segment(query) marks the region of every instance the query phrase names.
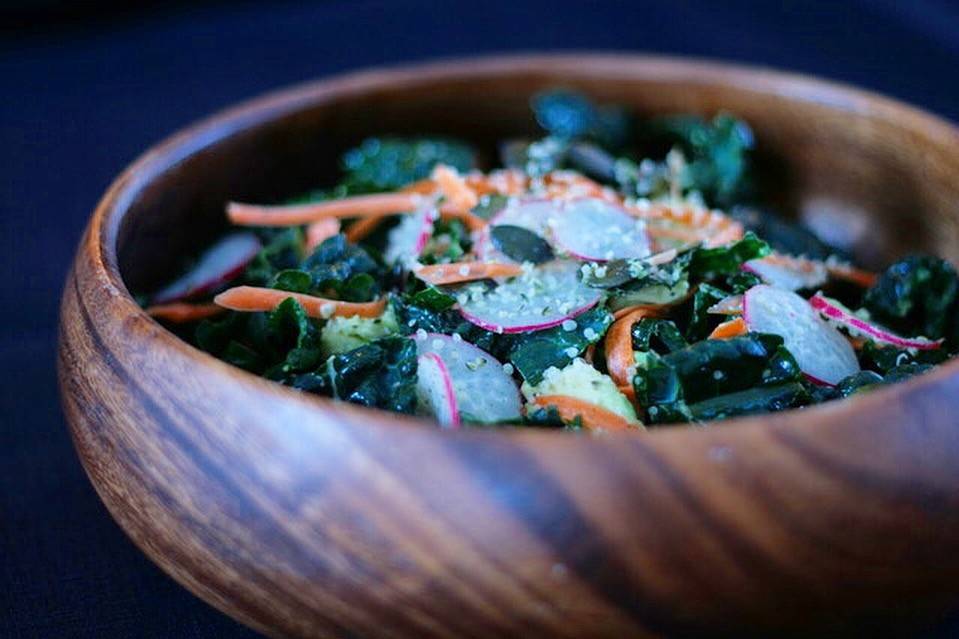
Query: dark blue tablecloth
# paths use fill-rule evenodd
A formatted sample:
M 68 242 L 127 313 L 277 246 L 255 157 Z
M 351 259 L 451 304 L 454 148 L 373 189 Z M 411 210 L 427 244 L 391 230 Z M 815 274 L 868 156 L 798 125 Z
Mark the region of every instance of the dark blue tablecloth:
M 0 637 L 250 637 L 251 633 L 197 600 L 154 567 L 128 541 L 99 502 L 75 458 L 58 403 L 54 367 L 56 316 L 62 279 L 87 216 L 112 177 L 149 144 L 204 114 L 274 87 L 356 67 L 438 56 L 521 49 L 597 48 L 681 53 L 751 62 L 824 75 L 888 93 L 959 120 L 959 5 L 949 0 L 769 1 L 671 0 L 656 3 L 522 0 L 367 2 L 345 1 L 315 3 L 217 4 L 96 16 L 77 23 L 64 19 L 26 29 L 0 28 L 0 210 L 0 371 Z M 924 637 L 959 636 L 959 622 L 943 620 Z

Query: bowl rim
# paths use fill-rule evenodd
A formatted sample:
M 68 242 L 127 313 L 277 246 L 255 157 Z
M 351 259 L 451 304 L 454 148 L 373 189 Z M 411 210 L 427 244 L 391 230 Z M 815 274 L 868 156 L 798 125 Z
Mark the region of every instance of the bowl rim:
M 115 178 L 96 205 L 79 247 L 94 259 L 94 274 L 121 312 L 110 320 L 146 329 L 136 333 L 153 348 L 170 348 L 234 383 L 276 395 L 285 401 L 300 402 L 354 416 L 355 428 L 379 425 L 422 432 L 423 427 L 435 427 L 433 420 L 369 408 L 301 392 L 260 377 L 222 361 L 181 339 L 149 315 L 137 304 L 120 275 L 116 247 L 120 223 L 140 194 L 160 175 L 171 170 L 190 157 L 241 132 L 319 104 L 377 88 L 387 89 L 399 82 L 414 84 L 454 78 L 477 77 L 564 70 L 580 71 L 601 69 L 606 77 L 619 73 L 634 78 L 639 67 L 646 78 L 706 85 L 730 85 L 739 90 L 770 94 L 793 100 L 812 102 L 858 115 L 899 120 L 905 128 L 924 130 L 929 137 L 951 140 L 959 150 L 959 129 L 943 118 L 883 95 L 843 83 L 799 73 L 700 58 L 588 50 L 556 53 L 516 53 L 446 58 L 348 71 L 277 89 L 219 110 L 167 136 L 142 153 Z M 723 426 L 746 432 L 774 423 L 783 427 L 801 427 L 805 421 L 829 421 L 832 428 L 841 428 L 854 415 L 959 376 L 959 357 L 923 375 L 864 394 L 798 409 L 720 420 Z M 557 429 L 513 428 L 467 428 L 443 432 L 444 436 L 457 438 L 530 437 L 545 445 L 556 445 L 571 434 Z M 682 437 L 712 421 L 629 432 L 602 433 L 606 437 L 635 437 L 637 433 L 661 438 Z

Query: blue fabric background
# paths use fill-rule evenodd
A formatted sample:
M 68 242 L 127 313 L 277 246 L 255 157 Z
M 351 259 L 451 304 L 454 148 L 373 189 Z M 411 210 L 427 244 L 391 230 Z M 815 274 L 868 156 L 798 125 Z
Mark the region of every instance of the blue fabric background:
M 154 567 L 128 541 L 99 502 L 75 458 L 58 403 L 54 368 L 57 307 L 63 276 L 89 212 L 113 176 L 146 147 L 176 129 L 212 111 L 277 86 L 361 66 L 476 52 L 589 48 L 667 52 L 724 58 L 814 73 L 880 90 L 957 120 L 959 116 L 959 4 L 944 0 L 766 1 L 673 0 L 669 2 L 578 2 L 532 0 L 347 2 L 222 4 L 126 12 L 119 18 L 41 26 L 0 35 L 0 308 L 4 309 L 0 329 L 0 637 L 249 637 L 254 635 L 197 600 Z M 959 635 L 958 615 L 918 635 L 931 638 Z

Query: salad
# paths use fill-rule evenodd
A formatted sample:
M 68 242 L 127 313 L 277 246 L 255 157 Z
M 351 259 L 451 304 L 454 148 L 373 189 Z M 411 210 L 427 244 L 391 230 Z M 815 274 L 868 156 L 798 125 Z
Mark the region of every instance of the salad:
M 158 290 L 140 297 L 148 312 L 196 346 L 231 364 L 298 390 L 389 411 L 430 416 L 443 427 L 515 425 L 577 429 L 628 430 L 797 408 L 858 394 L 923 373 L 959 351 L 959 277 L 950 262 L 931 256 L 911 255 L 876 273 L 857 268 L 842 251 L 770 210 L 753 169 L 753 134 L 746 123 L 724 112 L 709 120 L 686 114 L 638 121 L 618 106 L 597 106 L 580 94 L 559 90 L 537 95 L 531 103 L 542 137 L 503 141 L 495 164 L 465 142 L 443 138 L 371 138 L 343 155 L 340 183 L 279 204 L 228 203 L 225 211 L 232 228 Z

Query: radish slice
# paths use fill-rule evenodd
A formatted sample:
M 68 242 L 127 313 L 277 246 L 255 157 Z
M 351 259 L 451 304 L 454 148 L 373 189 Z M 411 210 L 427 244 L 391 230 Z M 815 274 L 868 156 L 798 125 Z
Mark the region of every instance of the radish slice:
M 557 201 L 545 199 L 512 201 L 502 210 L 491 218 L 488 225 L 484 228 L 477 240 L 474 250 L 479 259 L 489 261 L 514 262 L 494 247 L 490 235 L 493 227 L 499 225 L 511 225 L 527 229 L 545 238 L 549 229 L 549 221 L 562 213 L 561 204 Z
M 618 205 L 596 198 L 581 198 L 568 202 L 562 215 L 550 219 L 552 234 L 557 246 L 578 259 L 592 261 L 606 261 L 619 258 L 627 259 L 647 257 L 651 252 L 650 241 L 643 221 L 631 216 Z
M 458 428 L 461 424 L 459 408 L 457 403 L 452 380 L 448 368 L 442 359 L 436 353 L 426 353 L 418 356 L 417 385 L 416 389 L 419 405 L 424 412 L 435 417 L 441 426 L 448 428 Z
M 477 286 L 468 287 L 457 296 L 461 313 L 465 319 L 482 328 L 499 333 L 516 333 L 540 330 L 556 326 L 584 312 L 596 304 L 602 293 L 598 290 L 581 283 L 579 263 L 555 260 L 527 270 L 520 276 L 490 290 Z
M 517 385 L 501 363 L 490 354 L 456 336 L 421 332 L 413 336 L 421 359 L 432 356 L 440 360 L 448 374 L 453 396 L 452 402 L 457 408 L 456 424 L 461 419 L 478 422 L 497 422 L 519 418 L 522 405 Z M 428 382 L 433 388 L 440 389 L 434 378 Z M 433 374 L 427 369 L 428 376 Z M 435 363 L 426 365 L 435 367 Z
M 841 324 L 854 336 L 860 336 L 902 349 L 932 350 L 940 348 L 943 339 L 933 340 L 923 337 L 909 338 L 900 336 L 882 327 L 868 322 L 856 316 L 853 312 L 837 301 L 823 296 L 818 293 L 810 299 L 810 305 L 825 317 Z
M 825 264 L 815 261 L 781 255 L 778 254 L 748 261 L 743 264 L 743 270 L 755 274 L 767 284 L 779 288 L 791 291 L 803 289 L 814 289 L 826 283 L 829 277 Z
M 152 304 L 164 304 L 188 299 L 211 293 L 241 274 L 263 246 L 255 234 L 248 232 L 237 232 L 229 234 L 221 239 L 203 253 L 192 268 L 182 276 L 156 293 L 152 299 Z
M 411 214 L 404 216 L 396 227 L 390 231 L 384 257 L 385 261 L 390 264 L 400 261 L 405 264 L 412 264 L 425 248 L 433 232 L 433 225 L 439 214 L 432 201 Z
M 741 315 L 743 312 L 743 295 L 735 295 L 724 298 L 707 309 L 707 313 L 711 314 L 726 315 Z
M 744 299 L 744 318 L 750 331 L 775 334 L 783 338 L 786 347 L 794 357 L 805 375 L 815 382 L 834 386 L 844 378 L 861 370 L 853 349 L 837 329 L 824 321 L 807 301 L 795 293 L 767 285 L 758 285 L 745 292 Z

